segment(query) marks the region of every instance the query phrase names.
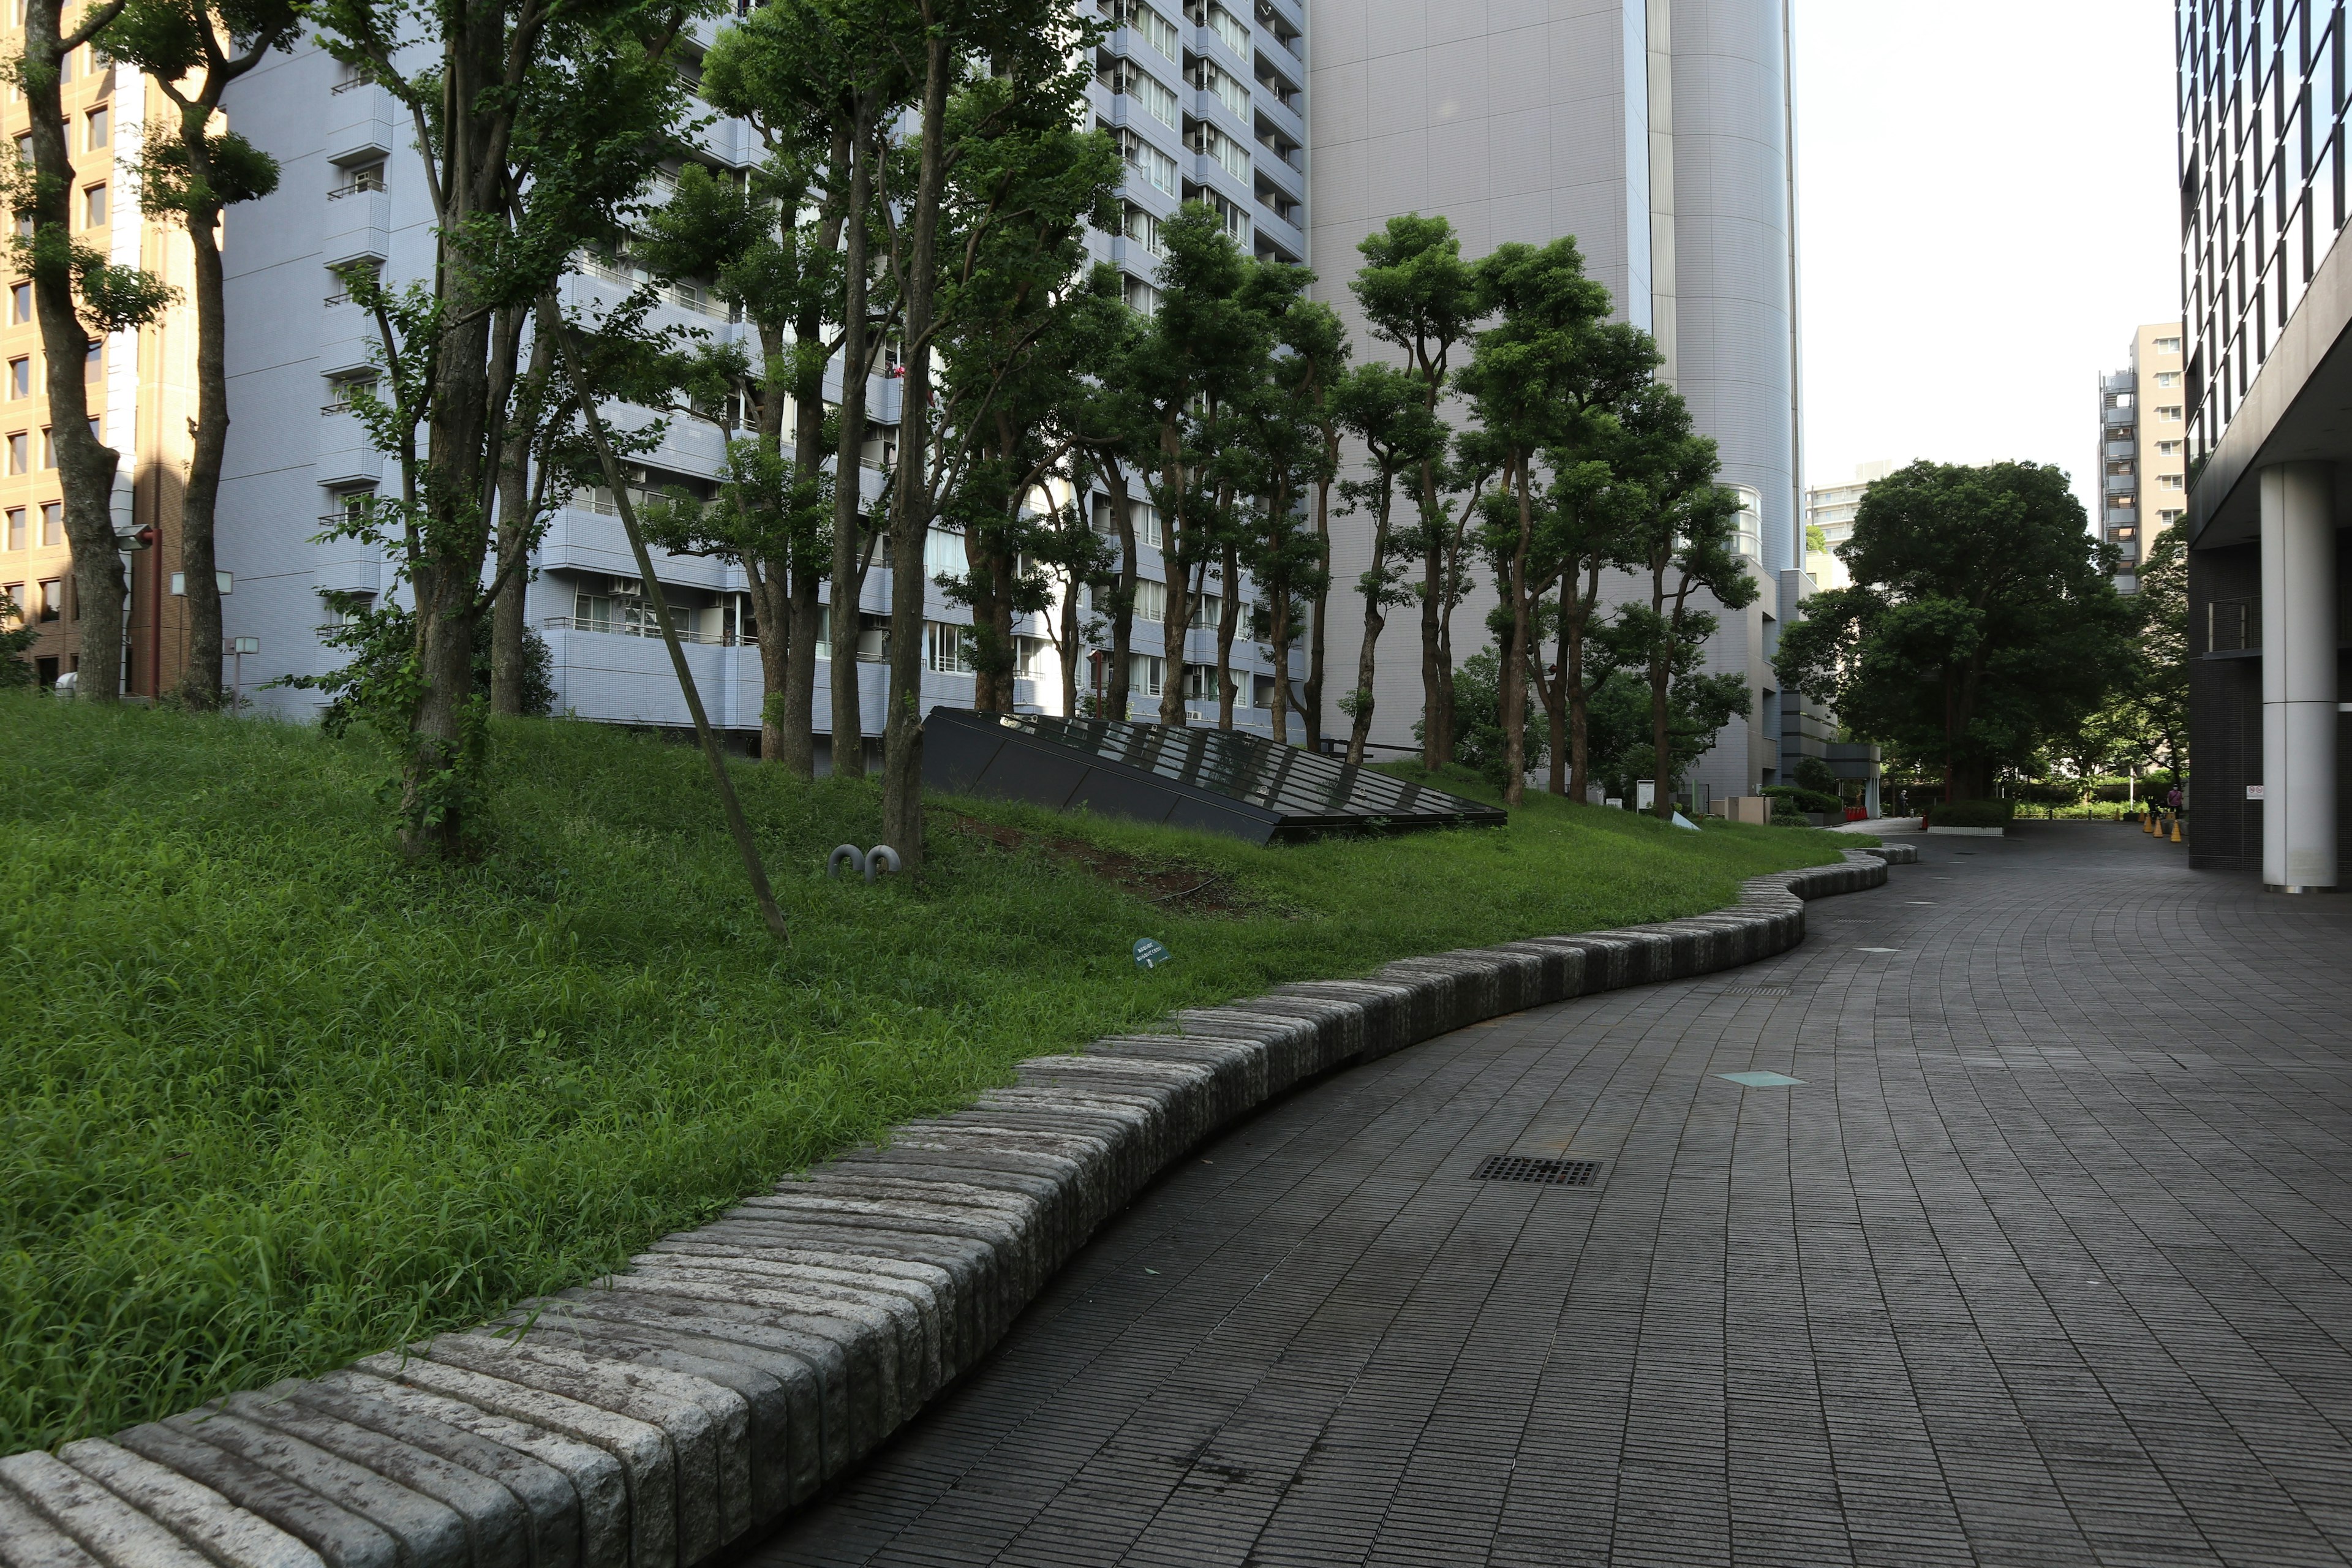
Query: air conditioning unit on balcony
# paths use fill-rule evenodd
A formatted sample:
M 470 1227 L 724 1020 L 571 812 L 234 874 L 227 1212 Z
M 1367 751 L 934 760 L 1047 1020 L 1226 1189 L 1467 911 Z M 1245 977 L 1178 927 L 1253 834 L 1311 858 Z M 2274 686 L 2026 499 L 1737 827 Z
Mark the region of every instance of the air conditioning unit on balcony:
M 644 595 L 643 580 L 631 577 L 614 577 L 610 580 L 608 592 L 612 596 L 627 597 L 636 597 Z

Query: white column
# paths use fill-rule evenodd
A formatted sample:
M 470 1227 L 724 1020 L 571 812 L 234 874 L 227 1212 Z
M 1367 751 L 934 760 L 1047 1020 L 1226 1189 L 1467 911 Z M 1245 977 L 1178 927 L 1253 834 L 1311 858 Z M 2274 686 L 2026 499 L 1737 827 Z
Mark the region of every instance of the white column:
M 2293 892 L 2333 890 L 2337 883 L 2336 800 L 2337 731 L 2336 561 L 2332 465 L 2295 462 L 2267 467 L 2260 474 L 2263 731 L 2263 882 L 2272 890 Z

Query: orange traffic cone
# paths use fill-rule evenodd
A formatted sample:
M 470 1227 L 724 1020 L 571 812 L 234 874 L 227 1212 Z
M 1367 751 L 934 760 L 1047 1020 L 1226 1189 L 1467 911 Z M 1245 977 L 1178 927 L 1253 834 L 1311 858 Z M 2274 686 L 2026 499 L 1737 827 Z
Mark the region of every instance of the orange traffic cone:
M 2183 843 L 2180 820 L 2176 816 L 2172 826 L 2171 842 L 2177 844 Z
M 2154 830 L 2152 814 L 2144 814 L 2141 822 L 2143 834 L 2152 834 Z

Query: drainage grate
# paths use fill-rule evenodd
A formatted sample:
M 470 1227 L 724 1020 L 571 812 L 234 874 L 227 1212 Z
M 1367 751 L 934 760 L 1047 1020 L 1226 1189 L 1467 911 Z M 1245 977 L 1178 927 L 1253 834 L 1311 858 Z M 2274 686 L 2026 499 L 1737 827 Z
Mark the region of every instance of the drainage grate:
M 1495 1154 L 1485 1159 L 1472 1173 L 1472 1179 L 1581 1186 L 1593 1185 L 1602 1164 L 1599 1162 L 1545 1159 Z
M 1791 987 L 1784 984 L 1752 984 L 1717 986 L 1712 989 L 1711 994 L 1748 996 L 1786 997 L 1791 995 Z

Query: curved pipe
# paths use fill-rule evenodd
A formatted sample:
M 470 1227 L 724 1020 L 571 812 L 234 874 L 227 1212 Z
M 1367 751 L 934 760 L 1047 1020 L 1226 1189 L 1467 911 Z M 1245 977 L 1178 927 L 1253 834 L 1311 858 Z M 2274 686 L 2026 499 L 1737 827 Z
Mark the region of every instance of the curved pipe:
M 866 865 L 866 856 L 855 845 L 842 843 L 832 851 L 827 863 L 827 876 L 838 879 L 842 864 L 845 859 L 854 868 L 863 869 Z M 867 879 L 871 880 L 870 872 Z
M 895 875 L 901 869 L 900 857 L 894 848 L 887 845 L 877 845 L 866 855 L 864 865 L 866 879 L 869 884 L 877 880 L 877 869 L 887 869 Z

